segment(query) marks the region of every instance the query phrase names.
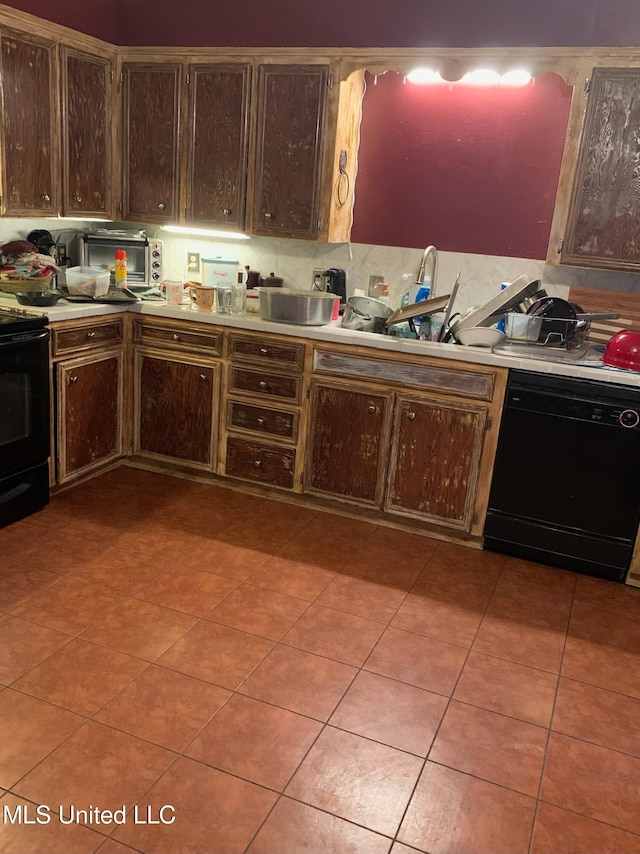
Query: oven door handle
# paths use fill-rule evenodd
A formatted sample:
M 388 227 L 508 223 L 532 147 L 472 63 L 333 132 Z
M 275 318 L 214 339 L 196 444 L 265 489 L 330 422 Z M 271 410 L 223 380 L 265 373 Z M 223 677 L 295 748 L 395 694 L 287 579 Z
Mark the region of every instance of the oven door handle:
M 0 336 L 0 348 L 5 347 L 17 347 L 48 339 L 50 336 L 49 330 L 45 330 L 35 334 L 18 338 L 19 339 L 10 338 L 10 340 L 2 340 L 2 336 Z

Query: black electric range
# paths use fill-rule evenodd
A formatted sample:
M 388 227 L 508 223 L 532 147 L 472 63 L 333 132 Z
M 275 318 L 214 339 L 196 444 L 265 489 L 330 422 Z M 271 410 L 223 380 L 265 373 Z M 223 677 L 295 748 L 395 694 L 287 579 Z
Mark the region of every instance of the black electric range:
M 6 308 L 2 307 L 0 310 L 0 336 L 6 336 L 44 329 L 48 323 L 48 317 L 32 313 L 27 310 L 18 308 Z

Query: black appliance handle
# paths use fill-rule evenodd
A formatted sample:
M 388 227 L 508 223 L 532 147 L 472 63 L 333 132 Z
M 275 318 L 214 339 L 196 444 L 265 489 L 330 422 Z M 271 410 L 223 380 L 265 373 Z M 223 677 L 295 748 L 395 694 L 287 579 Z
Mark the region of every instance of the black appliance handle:
M 0 347 L 15 347 L 23 345 L 31 344 L 35 341 L 47 340 L 50 336 L 49 330 L 44 330 L 39 332 L 31 334 L 26 334 L 18 338 L 9 337 L 9 340 L 2 340 L 2 336 L 0 336 Z

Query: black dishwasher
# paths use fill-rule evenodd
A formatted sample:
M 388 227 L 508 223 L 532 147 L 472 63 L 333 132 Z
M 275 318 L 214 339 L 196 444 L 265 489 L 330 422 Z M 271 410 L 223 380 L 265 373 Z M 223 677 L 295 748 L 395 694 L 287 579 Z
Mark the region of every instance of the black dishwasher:
M 509 376 L 485 527 L 485 548 L 611 580 L 623 581 L 629 567 L 640 518 L 640 388 L 513 370 Z

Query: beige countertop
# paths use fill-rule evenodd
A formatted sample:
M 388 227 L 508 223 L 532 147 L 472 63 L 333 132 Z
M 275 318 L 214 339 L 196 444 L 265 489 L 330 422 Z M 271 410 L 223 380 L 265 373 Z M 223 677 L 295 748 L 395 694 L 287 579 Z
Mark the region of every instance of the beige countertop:
M 640 373 L 620 371 L 603 367 L 519 357 L 495 353 L 485 348 L 427 342 L 344 329 L 336 321 L 323 326 L 303 326 L 265 321 L 257 315 L 226 315 L 193 311 L 190 306 L 170 306 L 163 302 L 136 302 L 125 307 L 105 304 L 68 303 L 62 300 L 57 305 L 47 308 L 25 308 L 29 314 L 46 315 L 52 322 L 118 313 L 128 311 L 160 318 L 170 318 L 260 332 L 290 336 L 321 342 L 365 346 L 379 350 L 404 353 L 413 356 L 420 355 L 485 365 L 493 365 L 561 376 L 574 377 L 636 387 L 640 387 Z M 13 298 L 0 298 L 0 307 L 20 308 Z

